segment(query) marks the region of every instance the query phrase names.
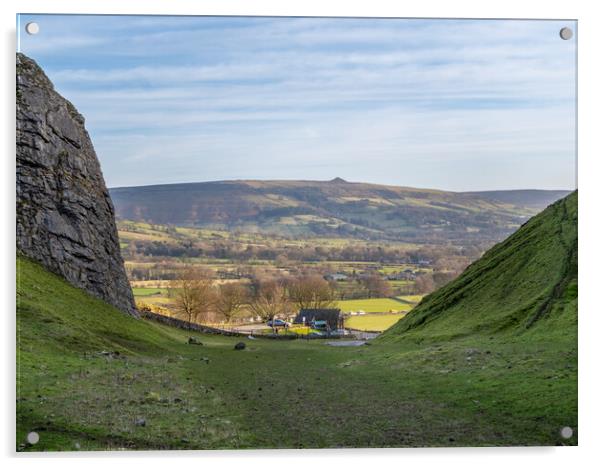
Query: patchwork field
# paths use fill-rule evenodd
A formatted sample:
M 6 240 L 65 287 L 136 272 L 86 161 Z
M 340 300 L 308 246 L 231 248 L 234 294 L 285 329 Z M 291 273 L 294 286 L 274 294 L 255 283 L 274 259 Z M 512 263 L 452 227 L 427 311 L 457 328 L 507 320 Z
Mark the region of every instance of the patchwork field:
M 337 305 L 342 311 L 348 313 L 364 312 L 369 315 L 353 315 L 346 318 L 345 323 L 346 327 L 359 330 L 374 331 L 383 331 L 390 327 L 406 314 L 415 305 L 410 303 L 417 300 L 419 296 L 403 296 L 395 299 L 381 298 L 339 301 Z M 148 287 L 150 288 L 133 288 L 134 295 L 138 305 L 165 306 L 169 308 L 173 306 L 173 301 L 169 296 L 167 288 Z M 246 317 L 252 315 L 248 312 L 243 312 L 242 316 Z
M 489 193 L 474 193 L 470 194 L 350 182 L 337 178 L 329 181 L 246 180 L 115 188 L 110 191 L 118 218 L 158 224 L 231 231 L 236 230 L 249 235 L 260 232 L 276 236 L 294 238 L 313 238 L 326 237 L 368 240 L 394 240 L 403 243 L 413 243 L 419 238 L 432 244 L 441 244 L 498 241 L 516 229 L 527 217 L 536 213 L 549 203 L 569 193 L 548 191 L 536 193 L 546 201 L 532 203 L 533 193 L 521 190 L 515 198 L 497 199 Z

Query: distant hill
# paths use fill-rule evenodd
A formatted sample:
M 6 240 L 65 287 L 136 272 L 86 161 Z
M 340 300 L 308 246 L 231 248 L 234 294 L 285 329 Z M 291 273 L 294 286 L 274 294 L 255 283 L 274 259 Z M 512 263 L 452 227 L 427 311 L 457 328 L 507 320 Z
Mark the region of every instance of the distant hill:
M 351 182 L 336 178 L 330 181 L 226 181 L 115 188 L 110 190 L 118 218 L 153 223 L 235 230 L 301 237 L 329 236 L 354 238 L 403 240 L 409 242 L 466 241 L 471 242 L 475 240 L 498 241 L 515 231 L 517 227 L 542 209 L 545 198 L 552 202 L 566 194 L 561 192 L 531 191 L 515 192 L 505 200 L 503 192 L 489 193 L 461 193 Z
M 571 191 L 561 190 L 506 190 L 502 191 L 491 191 L 469 192 L 463 193 L 469 196 L 482 199 L 486 199 L 493 202 L 500 203 L 510 204 L 525 208 L 530 208 L 539 210 L 543 209 L 557 200 L 568 195 Z
M 384 338 L 403 337 L 437 339 L 480 334 L 498 335 L 505 332 L 514 335 L 528 334 L 535 338 L 531 330 L 542 335 L 565 336 L 576 342 L 577 320 L 577 191 L 555 203 L 533 218 L 507 239 L 489 250 L 483 257 L 469 266 L 462 275 L 437 291 L 425 297 L 419 305 L 387 332 Z

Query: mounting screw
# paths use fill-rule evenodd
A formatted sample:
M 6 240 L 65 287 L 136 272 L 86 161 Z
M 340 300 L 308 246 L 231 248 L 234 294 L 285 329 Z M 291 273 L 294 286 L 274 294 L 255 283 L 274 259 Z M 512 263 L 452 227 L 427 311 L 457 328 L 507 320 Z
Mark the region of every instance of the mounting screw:
M 40 438 L 38 433 L 34 431 L 27 433 L 27 439 L 26 437 L 27 442 L 31 445 L 34 445 L 38 443 Z
M 39 24 L 35 22 L 31 22 L 26 24 L 25 29 L 28 34 L 33 35 L 38 34 L 39 30 L 40 30 L 39 25 Z
M 573 429 L 570 427 L 566 426 L 561 429 L 560 434 L 562 438 L 567 439 L 571 438 L 573 435 Z
M 566 27 L 564 27 L 560 30 L 559 34 L 562 40 L 570 40 L 573 36 L 573 32 L 570 28 Z

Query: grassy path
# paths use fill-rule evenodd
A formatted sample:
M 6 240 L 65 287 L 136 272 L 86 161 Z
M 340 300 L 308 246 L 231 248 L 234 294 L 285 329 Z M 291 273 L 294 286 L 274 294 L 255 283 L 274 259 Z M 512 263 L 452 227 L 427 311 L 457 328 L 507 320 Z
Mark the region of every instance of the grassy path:
M 247 347 L 243 352 L 232 349 L 238 339 L 219 336 L 201 336 L 202 346 L 186 344 L 189 333 L 150 322 L 131 319 L 27 261 L 19 260 L 18 330 L 17 448 L 22 450 L 127 449 L 280 448 L 555 444 L 561 442 L 557 431 L 564 425 L 576 426 L 576 348 L 548 341 L 524 342 L 461 339 L 445 342 L 407 342 L 378 339 L 362 347 L 330 347 L 319 341 L 293 341 L 245 340 Z M 39 432 L 41 440 L 36 446 L 19 446 L 29 431 Z

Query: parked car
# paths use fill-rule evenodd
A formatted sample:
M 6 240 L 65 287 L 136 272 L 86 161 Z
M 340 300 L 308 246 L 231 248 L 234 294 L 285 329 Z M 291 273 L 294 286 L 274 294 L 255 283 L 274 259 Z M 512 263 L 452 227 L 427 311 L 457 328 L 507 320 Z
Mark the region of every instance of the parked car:
M 271 320 L 267 322 L 267 325 L 272 328 L 281 327 L 283 328 L 290 327 L 291 324 L 288 322 L 284 321 L 280 319 L 274 319 L 273 321 Z
M 327 321 L 323 320 L 316 320 L 311 323 L 311 328 L 315 329 L 316 330 L 326 330 L 328 329 L 328 325 Z

